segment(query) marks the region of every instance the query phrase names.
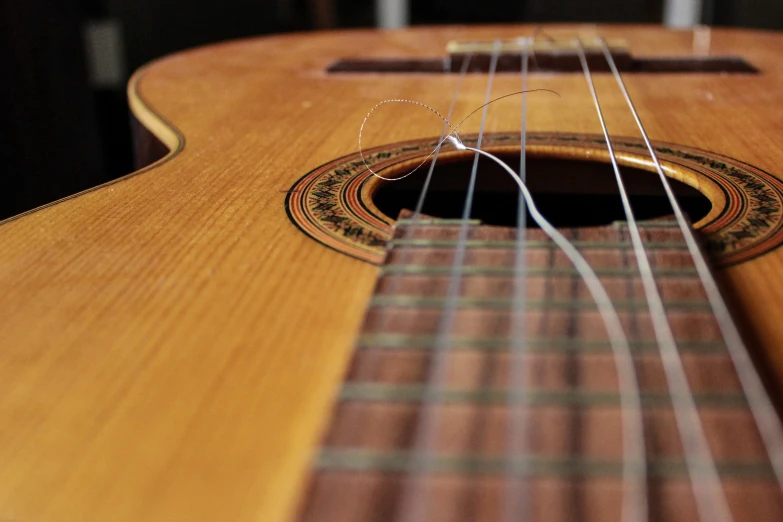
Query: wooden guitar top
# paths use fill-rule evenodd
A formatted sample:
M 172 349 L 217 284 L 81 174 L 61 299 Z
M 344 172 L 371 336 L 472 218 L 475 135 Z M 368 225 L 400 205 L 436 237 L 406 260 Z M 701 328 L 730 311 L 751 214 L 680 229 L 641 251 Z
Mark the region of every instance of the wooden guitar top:
M 221 44 L 166 57 L 140 70 L 129 83 L 129 99 L 134 116 L 172 151 L 162 160 L 123 178 L 1 223 L 0 229 L 0 521 L 279 521 L 293 516 L 308 464 L 318 442 L 380 267 L 328 248 L 299 231 L 285 211 L 286 193 L 298 179 L 315 168 L 356 151 L 359 125 L 369 110 L 384 98 L 409 98 L 447 110 L 455 80 L 452 74 L 328 74 L 325 69 L 343 57 L 429 58 L 442 56 L 449 40 L 487 40 L 532 34 L 532 26 L 336 32 L 279 36 Z M 713 28 L 708 53 L 741 57 L 760 71 L 756 74 L 637 74 L 624 77 L 651 138 L 735 158 L 777 177 L 783 176 L 783 71 L 781 34 Z M 717 272 L 727 299 L 752 351 L 783 377 L 783 249 L 773 249 Z M 600 127 L 582 74 L 533 74 L 529 87 L 556 90 L 561 96 L 529 97 L 528 131 L 599 134 Z M 634 26 L 597 27 L 601 36 L 625 39 L 634 56 L 692 56 L 695 33 Z M 638 131 L 610 75 L 595 76 L 612 135 L 638 137 Z M 389 144 L 439 134 L 426 110 L 401 119 L 379 112 Z M 485 102 L 486 74 L 468 75 L 454 113 L 462 116 Z M 493 108 L 492 131 L 519 130 L 519 112 Z M 518 73 L 496 76 L 493 91 L 498 95 L 521 90 Z M 465 133 L 478 131 L 480 117 L 464 123 Z

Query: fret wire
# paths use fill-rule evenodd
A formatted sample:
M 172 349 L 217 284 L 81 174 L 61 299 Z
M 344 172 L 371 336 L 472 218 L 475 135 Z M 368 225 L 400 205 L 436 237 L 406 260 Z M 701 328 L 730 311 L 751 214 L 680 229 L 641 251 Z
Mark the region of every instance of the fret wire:
M 655 336 L 658 341 L 667 383 L 670 389 L 678 389 L 673 395 L 673 406 L 676 423 L 685 453 L 685 458 L 691 475 L 691 483 L 699 519 L 705 522 L 730 522 L 732 518 L 723 490 L 714 468 L 714 462 L 692 394 L 654 276 L 625 187 L 598 97 L 581 42 L 576 38 L 575 44 L 581 65 L 591 94 L 606 143 L 621 199 L 628 229 L 634 246 L 634 251 L 650 313 Z M 692 474 L 697 468 L 706 470 L 708 488 L 695 480 Z
M 461 226 L 464 224 L 477 226 L 481 224 L 481 220 L 475 219 L 464 220 L 462 219 L 432 219 L 428 218 L 415 220 L 405 218 L 396 220 L 396 227 L 399 228 L 402 226 L 408 227 L 412 226 L 426 226 L 430 225 L 443 226 Z
M 394 294 L 396 295 L 375 295 L 368 304 L 372 307 L 429 308 L 441 308 L 446 298 L 436 297 Z M 456 300 L 456 307 L 462 309 L 511 309 L 515 299 L 485 298 L 477 298 L 461 297 Z M 568 301 L 532 300 L 526 302 L 526 306 L 535 310 L 548 309 L 566 310 L 577 309 L 596 309 L 597 305 L 592 301 L 581 300 Z M 711 310 L 709 303 L 697 300 L 680 300 L 678 301 L 665 301 L 664 304 L 667 310 Z M 613 305 L 616 309 L 647 310 L 647 301 L 613 301 Z
M 495 389 L 429 388 L 423 385 L 410 384 L 366 383 L 346 382 L 339 393 L 339 400 L 346 401 L 439 404 L 502 404 L 506 402 L 521 405 L 546 406 L 621 406 L 622 393 L 600 391 L 582 392 L 567 390 L 528 389 L 521 392 Z M 696 403 L 701 406 L 728 408 L 742 408 L 748 405 L 746 399 L 742 393 L 717 393 L 705 392 L 694 395 Z M 671 406 L 672 400 L 679 397 L 666 392 L 642 391 L 639 395 L 643 405 L 651 407 Z
M 436 248 L 457 247 L 457 240 L 430 239 L 394 239 L 385 244 L 387 249 L 424 247 L 429 248 Z M 573 245 L 579 249 L 599 250 L 601 249 L 612 250 L 629 249 L 633 248 L 631 244 L 626 242 L 588 241 L 571 241 Z M 515 248 L 517 243 L 515 240 L 469 240 L 464 243 L 467 248 L 477 248 L 508 249 Z M 683 243 L 669 242 L 652 242 L 645 245 L 649 250 L 687 250 L 687 245 Z M 557 249 L 557 245 L 550 241 L 526 241 L 525 246 L 526 250 L 545 249 L 550 250 Z
M 408 265 L 386 265 L 380 268 L 381 275 L 392 274 L 438 275 L 450 275 L 453 267 L 446 265 L 426 265 L 410 264 Z M 477 265 L 464 265 L 458 268 L 458 274 L 462 276 L 515 276 L 515 268 Z M 579 274 L 577 270 L 572 268 L 534 268 L 526 269 L 526 276 L 535 276 L 544 275 L 552 277 L 571 277 Z M 695 269 L 688 267 L 681 268 L 660 268 L 653 271 L 657 276 L 684 278 L 690 277 L 695 278 L 698 274 Z M 598 268 L 593 271 L 598 276 L 622 276 L 633 278 L 638 277 L 638 273 L 635 269 Z
M 676 221 L 635 221 L 634 226 L 638 228 L 678 228 L 678 225 Z M 626 228 L 630 226 L 627 221 L 613 221 L 613 226 Z
M 481 225 L 481 221 L 477 219 L 432 219 L 428 218 L 415 220 L 413 219 L 403 218 L 396 221 L 396 227 L 407 226 L 426 226 L 430 225 L 445 226 L 461 226 L 465 223 L 469 225 Z M 658 221 L 650 220 L 648 221 L 637 221 L 636 224 L 638 227 L 651 228 L 679 228 L 677 221 Z M 628 227 L 628 222 L 619 220 L 612 223 L 612 226 L 619 227 Z
M 365 334 L 360 337 L 357 344 L 360 349 L 407 349 L 430 350 L 434 344 L 435 336 L 420 335 L 381 333 L 379 334 Z M 591 341 L 566 338 L 545 339 L 539 338 L 527 338 L 528 348 L 541 354 L 552 350 L 565 351 L 606 352 L 611 351 L 611 344 L 607 341 Z M 508 337 L 490 337 L 476 338 L 453 336 L 451 340 L 453 349 L 461 349 L 465 350 L 476 349 L 499 350 L 506 349 L 509 343 Z M 725 347 L 721 342 L 698 341 L 682 341 L 677 344 L 682 352 L 713 353 L 725 352 Z M 629 345 L 633 350 L 642 352 L 649 351 L 657 351 L 657 341 L 629 341 Z
M 537 477 L 621 477 L 624 461 L 584 457 L 560 458 L 528 457 L 521 455 L 500 458 L 473 454 L 454 455 L 439 455 L 428 457 L 432 461 L 428 468 L 432 474 L 487 475 L 506 473 L 510 465 L 514 472 L 522 476 Z M 323 449 L 315 463 L 316 469 L 323 471 L 341 471 L 399 473 L 424 472 L 420 456 L 410 452 L 402 451 L 385 452 L 366 450 L 350 450 L 331 447 Z M 775 477 L 769 462 L 743 461 L 716 462 L 720 476 L 728 478 L 754 479 L 768 479 Z M 649 475 L 662 478 L 677 478 L 687 476 L 687 467 L 683 461 L 671 458 L 658 458 L 649 461 Z

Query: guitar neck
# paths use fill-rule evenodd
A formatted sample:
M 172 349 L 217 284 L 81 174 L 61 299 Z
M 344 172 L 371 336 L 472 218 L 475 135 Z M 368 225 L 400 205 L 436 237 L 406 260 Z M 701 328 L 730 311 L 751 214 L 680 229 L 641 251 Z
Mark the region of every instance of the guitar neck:
M 562 252 L 539 230 L 527 230 L 524 250 L 518 247 L 516 229 L 426 219 L 400 222 L 365 317 L 362 333 L 314 467 L 301 521 L 373 521 L 406 520 L 413 503 L 419 503 L 429 519 L 458 522 L 501 520 L 509 495 L 526 504 L 527 520 L 620 520 L 623 495 L 623 396 L 619 383 L 616 357 L 596 306 L 583 280 Z M 672 222 L 643 222 L 640 228 L 678 349 L 688 387 L 735 520 L 779 521 L 781 514 L 773 472 L 735 371 L 679 228 Z M 673 522 L 699 519 L 673 403 L 678 399 L 668 381 L 625 223 L 563 231 L 593 267 L 610 296 L 628 337 L 639 385 L 652 519 Z M 520 280 L 524 280 L 525 295 L 519 299 Z

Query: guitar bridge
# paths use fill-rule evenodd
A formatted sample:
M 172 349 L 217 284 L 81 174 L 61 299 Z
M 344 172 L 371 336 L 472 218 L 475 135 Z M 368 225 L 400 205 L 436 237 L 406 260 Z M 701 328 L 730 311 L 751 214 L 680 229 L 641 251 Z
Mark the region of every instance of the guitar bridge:
M 534 40 L 521 38 L 512 40 L 471 42 L 465 41 L 452 41 L 446 45 L 446 56 L 430 58 L 344 58 L 335 62 L 327 69 L 328 73 L 378 73 L 395 74 L 414 73 L 445 74 L 458 73 L 469 58 L 468 73 L 488 73 L 494 52 L 498 53 L 496 67 L 497 73 L 519 73 L 522 68 L 523 57 L 526 50 L 528 59 L 528 72 L 533 73 L 582 73 L 576 39 L 541 39 Z M 759 70 L 739 56 L 708 56 L 634 57 L 625 40 L 606 40 L 605 44 L 619 71 L 626 73 L 724 73 L 757 74 Z M 588 66 L 592 72 L 610 72 L 609 66 L 603 54 L 602 42 L 597 38 L 579 38 Z

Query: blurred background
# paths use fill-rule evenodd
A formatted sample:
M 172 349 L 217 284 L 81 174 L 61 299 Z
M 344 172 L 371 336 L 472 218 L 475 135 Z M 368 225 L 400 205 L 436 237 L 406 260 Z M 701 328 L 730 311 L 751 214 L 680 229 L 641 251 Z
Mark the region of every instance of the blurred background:
M 133 71 L 148 61 L 182 49 L 228 39 L 281 32 L 356 27 L 394 27 L 425 24 L 535 22 L 561 21 L 627 23 L 654 23 L 685 27 L 701 24 L 783 29 L 783 0 L 362 0 L 0 0 L 0 58 L 6 72 L 0 86 L 0 220 L 134 171 L 129 115 L 124 86 Z

